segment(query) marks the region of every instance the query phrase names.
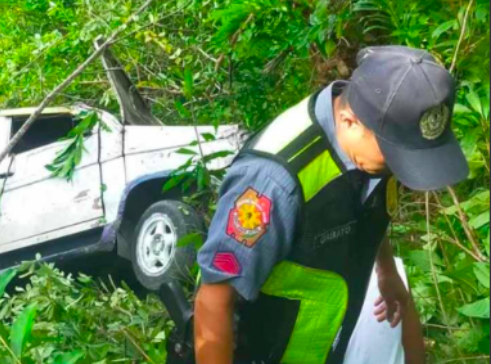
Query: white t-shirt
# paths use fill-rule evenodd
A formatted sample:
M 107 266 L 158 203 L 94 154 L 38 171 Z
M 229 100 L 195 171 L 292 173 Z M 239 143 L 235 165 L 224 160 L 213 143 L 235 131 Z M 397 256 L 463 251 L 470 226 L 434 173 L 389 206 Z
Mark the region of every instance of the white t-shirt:
M 377 274 L 374 269 L 372 275 L 363 308 L 352 336 L 345 357 L 344 364 L 404 364 L 404 349 L 402 343 L 402 325 L 392 329 L 387 321 L 381 323 L 377 322 L 376 318 L 373 312 L 375 308 L 374 303 L 380 295 L 378 284 Z M 401 277 L 407 286 L 407 279 L 402 260 L 396 257 L 396 262 L 397 268 Z

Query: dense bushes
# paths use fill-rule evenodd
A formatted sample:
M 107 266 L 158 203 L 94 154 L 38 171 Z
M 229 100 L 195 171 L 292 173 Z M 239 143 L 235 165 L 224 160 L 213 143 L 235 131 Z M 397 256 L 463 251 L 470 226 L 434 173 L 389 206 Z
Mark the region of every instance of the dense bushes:
M 12 295 L 5 294 L 0 301 L 0 362 L 7 364 L 31 363 L 40 364 L 100 364 L 120 362 L 129 363 L 144 362 L 150 364 L 159 364 L 165 362 L 165 342 L 171 324 L 167 319 L 162 305 L 157 297 L 149 296 L 142 302 L 126 285 L 117 288 L 112 280 L 97 282 L 82 273 L 76 277 L 62 272 L 51 265 L 37 266 L 33 264 L 26 264 L 18 269 L 19 276 L 28 281 L 24 288 L 17 288 Z M 0 277 L 0 296 L 3 296 L 6 286 L 15 275 L 15 271 L 6 271 Z
M 484 357 L 483 362 L 489 362 L 489 92 L 489 2 L 482 0 L 461 1 L 453 0 L 408 1 L 386 0 L 298 0 L 287 2 L 280 0 L 244 0 L 236 1 L 170 0 L 157 3 L 131 27 L 113 48 L 153 107 L 154 113 L 167 124 L 198 123 L 209 124 L 239 123 L 254 131 L 280 112 L 331 80 L 348 77 L 357 51 L 361 47 L 373 44 L 400 44 L 426 48 L 453 71 L 458 82 L 458 104 L 455 110 L 454 126 L 471 166 L 471 177 L 455 189 L 422 195 L 401 188 L 400 210 L 390 232 L 397 251 L 405 260 L 413 289 L 423 321 L 432 364 L 463 357 Z M 73 0 L 3 0 L 0 6 L 0 107 L 17 107 L 35 104 L 84 59 L 92 48 L 92 40 L 99 34 L 107 34 L 128 17 L 138 4 L 129 1 Z M 80 101 L 116 111 L 117 103 L 100 65 L 96 63 L 56 100 L 58 104 Z M 75 310 L 92 304 L 85 300 L 92 296 L 93 302 L 124 293 L 126 299 L 118 298 L 127 312 L 139 305 L 147 315 L 157 314 L 157 307 L 133 300 L 131 293 L 111 288 L 103 294 L 95 288 L 71 289 L 73 281 L 62 278 L 52 290 L 55 295 L 70 290 Z M 35 289 L 33 285 L 17 295 L 3 300 L 1 306 L 5 322 L 0 334 L 6 341 L 9 320 L 20 312 L 22 299 Z M 128 323 L 109 314 L 98 326 L 83 325 L 72 319 L 73 330 L 82 330 L 81 334 L 96 337 L 100 330 L 112 330 L 114 322 Z M 50 325 L 59 326 L 60 316 L 50 314 L 50 306 L 40 305 L 34 332 L 42 332 Z M 87 356 L 90 345 L 79 345 L 74 338 L 61 344 L 53 344 L 56 352 L 83 349 Z M 134 334 L 149 344 L 159 333 L 143 331 Z M 111 336 L 114 350 L 126 340 L 121 334 Z M 46 267 L 34 279 L 43 280 L 48 271 L 54 276 L 60 274 Z M 148 355 L 161 347 L 142 347 Z M 107 300 L 97 310 L 111 307 Z M 27 355 L 33 357 L 34 346 Z

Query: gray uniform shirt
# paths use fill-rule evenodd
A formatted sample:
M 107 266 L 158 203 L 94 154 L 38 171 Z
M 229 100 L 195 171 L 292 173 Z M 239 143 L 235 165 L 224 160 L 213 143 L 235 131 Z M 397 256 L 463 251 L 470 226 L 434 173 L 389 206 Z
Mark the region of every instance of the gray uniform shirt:
M 276 264 L 287 257 L 292 247 L 300 207 L 301 191 L 290 174 L 282 165 L 271 160 L 254 156 L 247 156 L 234 163 L 229 170 L 221 188 L 217 210 L 210 226 L 208 238 L 198 255 L 198 262 L 202 271 L 202 282 L 208 284 L 226 282 L 233 286 L 240 295 L 247 300 L 254 300 Z M 339 95 L 348 82 L 339 81 L 332 84 L 320 93 L 316 103 L 315 112 L 334 149 L 348 170 L 356 168 L 349 158 L 341 149 L 336 139 L 335 126 L 333 111 L 333 97 Z M 246 237 L 247 244 L 241 243 L 242 238 L 237 240 L 237 219 L 253 219 L 250 227 L 255 227 L 256 235 Z M 378 179 L 370 179 L 363 189 L 362 198 L 366 199 L 378 182 Z M 248 211 L 246 204 L 242 201 L 252 201 L 253 211 Z

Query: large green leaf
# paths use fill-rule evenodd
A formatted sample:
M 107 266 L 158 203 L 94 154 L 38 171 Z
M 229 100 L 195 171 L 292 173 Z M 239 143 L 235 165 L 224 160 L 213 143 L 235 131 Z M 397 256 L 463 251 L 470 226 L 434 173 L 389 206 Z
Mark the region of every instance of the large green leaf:
M 11 348 L 14 354 L 19 358 L 22 356 L 24 346 L 29 339 L 37 312 L 37 304 L 32 304 L 25 309 L 17 318 L 13 324 L 11 332 Z
M 420 250 L 416 250 L 409 253 L 409 257 L 411 261 L 423 271 L 431 271 L 431 262 L 429 254 L 427 251 Z M 441 259 L 436 253 L 432 253 L 433 264 L 437 266 L 444 266 L 443 262 Z
M 487 211 L 477 216 L 472 218 L 469 222 L 469 224 L 472 228 L 477 229 L 478 229 L 487 224 L 489 224 L 490 220 L 490 216 L 489 211 Z
M 469 91 L 469 92 L 466 96 L 467 100 L 470 104 L 473 110 L 477 112 L 481 115 L 483 115 L 483 110 L 481 101 L 478 94 L 474 91 Z
M 8 269 L 0 275 L 0 298 L 2 297 L 6 289 L 6 288 L 13 278 L 17 275 L 17 271 L 14 269 Z
M 474 266 L 470 264 L 455 270 L 447 271 L 442 274 L 452 279 L 456 283 L 458 283 L 463 290 L 468 293 L 473 294 L 478 294 L 479 292 L 476 277 L 474 271 L 473 272 Z
M 80 350 L 76 350 L 69 353 L 66 353 L 62 355 L 57 356 L 56 360 L 55 360 L 54 364 L 75 364 L 84 356 L 84 352 Z
M 193 156 L 198 154 L 199 153 L 195 151 L 187 148 L 182 148 L 178 149 L 175 153 L 185 155 L 193 155 Z
M 210 133 L 202 133 L 201 135 L 205 140 L 207 142 L 211 141 L 215 141 L 216 140 L 216 136 Z
M 472 111 L 467 107 L 461 104 L 456 104 L 454 108 L 454 113 L 457 114 L 461 114 L 472 113 Z
M 451 20 L 444 23 L 443 23 L 434 30 L 432 34 L 432 38 L 438 39 L 441 35 L 449 30 L 453 27 L 454 27 L 457 22 L 455 21 L 457 20 Z
M 163 192 L 165 192 L 169 191 L 174 188 L 178 186 L 185 178 L 189 177 L 189 175 L 185 173 L 181 174 L 180 174 L 173 176 L 167 180 L 163 187 Z
M 488 263 L 476 263 L 474 266 L 474 272 L 479 282 L 485 287 L 489 289 L 490 287 L 490 264 Z
M 467 305 L 465 305 L 457 309 L 460 313 L 466 316 L 475 318 L 490 319 L 490 297 L 483 299 Z
M 466 201 L 460 203 L 460 205 L 464 211 L 469 212 L 472 210 L 478 211 L 480 212 L 489 211 L 490 193 L 489 189 L 475 194 L 470 198 Z M 450 215 L 457 213 L 457 209 L 455 205 L 452 205 L 444 210 L 445 213 Z M 477 143 L 474 140 L 473 144 Z

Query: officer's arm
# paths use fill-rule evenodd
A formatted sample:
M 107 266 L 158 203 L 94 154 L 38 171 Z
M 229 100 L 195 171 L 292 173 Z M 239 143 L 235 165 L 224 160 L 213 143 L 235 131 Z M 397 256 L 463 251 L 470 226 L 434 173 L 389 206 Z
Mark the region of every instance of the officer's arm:
M 376 267 L 378 276 L 378 283 L 381 296 L 375 303 L 376 307 L 375 314 L 379 322 L 385 321 L 389 321 L 392 327 L 396 327 L 401 321 L 409 301 L 409 295 L 405 286 L 399 274 L 394 260 L 392 248 L 388 239 L 385 238 L 380 248 L 377 258 L 377 263 Z
M 377 260 L 377 264 L 376 268 L 378 274 L 388 274 L 397 273 L 397 269 L 394 258 L 393 254 L 393 250 L 387 237 L 385 237 L 379 249 Z
M 233 337 L 232 320 L 236 297 L 240 296 L 246 301 L 254 301 L 259 295 L 260 290 L 276 264 L 287 256 L 293 243 L 295 225 L 299 209 L 299 198 L 295 182 L 285 169 L 274 162 L 255 159 L 251 161 L 241 159 L 230 169 L 223 183 L 215 215 L 211 223 L 207 240 L 198 253 L 198 262 L 201 269 L 203 285 L 198 295 L 195 310 L 195 343 L 198 364 L 232 364 Z
M 236 297 L 235 289 L 227 283 L 221 283 L 219 284 L 205 284 L 201 287 L 196 299 L 195 306 L 195 340 L 196 356 L 198 364 L 232 364 L 233 356 L 233 315 Z

